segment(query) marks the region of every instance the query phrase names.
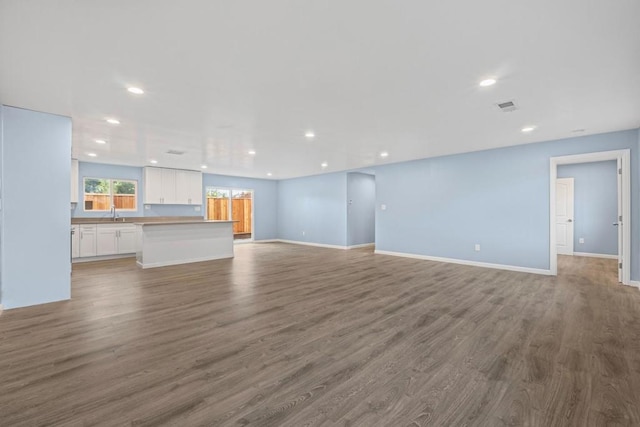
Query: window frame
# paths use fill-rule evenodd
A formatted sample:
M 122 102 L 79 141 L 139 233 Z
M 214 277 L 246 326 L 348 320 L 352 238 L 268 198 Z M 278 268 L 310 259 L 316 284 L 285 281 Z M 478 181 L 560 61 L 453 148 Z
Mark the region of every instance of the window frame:
M 110 201 L 109 206 L 113 206 L 115 193 L 114 192 L 114 182 L 126 182 L 133 183 L 134 187 L 134 208 L 131 209 L 117 208 L 117 212 L 136 212 L 138 209 L 138 180 L 125 178 L 108 178 L 85 176 L 82 180 L 83 197 L 82 204 L 84 212 L 110 212 L 112 208 L 106 209 L 86 209 L 86 195 L 108 195 Z M 109 193 L 86 193 L 86 180 L 101 180 L 109 182 Z

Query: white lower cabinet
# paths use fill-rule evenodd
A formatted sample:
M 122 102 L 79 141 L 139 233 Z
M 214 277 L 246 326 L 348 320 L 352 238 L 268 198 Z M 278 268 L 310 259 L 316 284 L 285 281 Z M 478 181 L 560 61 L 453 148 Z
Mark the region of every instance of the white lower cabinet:
M 90 225 L 80 225 L 79 230 L 80 228 L 79 257 L 91 257 L 96 255 L 97 227 L 94 223 Z
M 79 226 L 77 225 L 72 225 L 71 230 L 71 236 L 72 258 L 78 258 L 80 255 L 80 235 Z
M 118 254 L 136 253 L 136 230 L 135 225 L 131 224 L 126 226 L 119 229 L 118 240 Z
M 76 225 L 72 226 L 72 257 L 91 257 L 135 253 L 135 224 L 90 224 L 88 225 Z M 80 232 L 73 233 L 74 227 Z M 76 241 L 75 235 L 79 234 Z

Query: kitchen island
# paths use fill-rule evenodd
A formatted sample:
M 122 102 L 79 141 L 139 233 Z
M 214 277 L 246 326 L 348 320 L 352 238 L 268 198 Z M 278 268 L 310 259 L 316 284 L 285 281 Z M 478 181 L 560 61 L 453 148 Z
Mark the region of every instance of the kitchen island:
M 136 223 L 136 252 L 137 264 L 143 268 L 149 268 L 212 260 L 234 257 L 233 234 L 233 221 L 168 221 L 166 222 L 144 222 Z

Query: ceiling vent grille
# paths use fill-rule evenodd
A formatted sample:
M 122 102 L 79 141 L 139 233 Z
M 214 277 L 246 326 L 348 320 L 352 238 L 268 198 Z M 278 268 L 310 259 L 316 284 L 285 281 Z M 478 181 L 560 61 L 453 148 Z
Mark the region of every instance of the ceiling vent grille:
M 498 108 L 503 112 L 510 112 L 515 111 L 518 109 L 514 101 L 506 101 L 497 104 Z
M 177 155 L 181 155 L 185 154 L 185 151 L 171 149 L 166 152 L 166 154 Z

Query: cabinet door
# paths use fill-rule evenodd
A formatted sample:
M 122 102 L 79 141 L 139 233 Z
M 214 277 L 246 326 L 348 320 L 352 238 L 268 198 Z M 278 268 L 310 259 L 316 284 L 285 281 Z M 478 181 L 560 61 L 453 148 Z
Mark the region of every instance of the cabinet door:
M 176 204 L 176 170 L 170 169 L 161 169 L 162 195 L 162 204 Z
M 175 183 L 176 195 L 175 204 L 189 204 L 190 192 L 189 184 L 190 172 L 183 170 L 175 170 Z
M 136 231 L 135 226 L 122 226 L 118 231 L 118 254 L 127 254 L 136 252 Z
M 80 255 L 80 234 L 79 227 L 77 226 L 72 226 L 71 229 L 72 258 L 78 258 Z
M 189 204 L 196 205 L 202 205 L 203 195 L 202 173 L 198 172 L 189 172 Z
M 95 224 L 90 226 L 80 226 L 80 257 L 89 257 L 96 256 L 96 228 Z
M 163 188 L 162 179 L 162 169 L 158 168 L 146 167 L 144 170 L 144 197 L 143 199 L 145 204 L 158 204 L 162 203 L 162 192 Z
M 97 247 L 96 252 L 98 256 L 108 255 L 112 255 L 117 253 L 117 227 L 110 225 L 97 225 Z

